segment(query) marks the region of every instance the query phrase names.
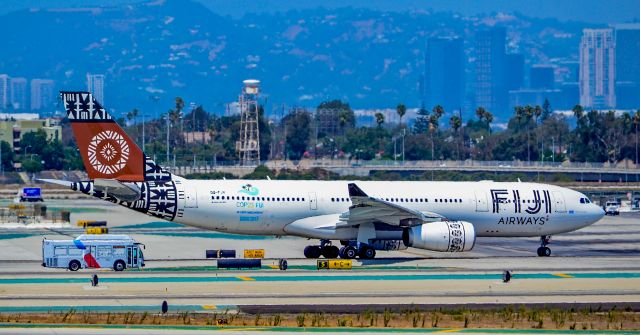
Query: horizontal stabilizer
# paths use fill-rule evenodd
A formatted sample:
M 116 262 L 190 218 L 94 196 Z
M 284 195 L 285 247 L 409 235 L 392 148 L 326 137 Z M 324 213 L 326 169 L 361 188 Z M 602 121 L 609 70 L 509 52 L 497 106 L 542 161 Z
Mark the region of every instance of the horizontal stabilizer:
M 36 179 L 39 181 L 47 183 L 59 185 L 64 186 L 71 188 L 73 182 L 64 180 L 52 179 Z
M 130 183 L 124 183 L 114 179 L 94 179 L 94 188 L 96 191 L 100 191 L 112 196 L 122 201 L 131 202 L 139 200 L 141 195 L 141 191 L 139 187 L 134 184 Z

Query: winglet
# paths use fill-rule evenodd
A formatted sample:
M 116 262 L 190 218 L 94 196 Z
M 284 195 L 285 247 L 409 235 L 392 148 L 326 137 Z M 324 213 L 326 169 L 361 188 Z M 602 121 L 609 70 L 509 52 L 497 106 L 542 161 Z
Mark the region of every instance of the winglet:
M 350 183 L 348 184 L 349 196 L 352 197 L 368 197 L 368 195 L 363 191 L 354 183 Z

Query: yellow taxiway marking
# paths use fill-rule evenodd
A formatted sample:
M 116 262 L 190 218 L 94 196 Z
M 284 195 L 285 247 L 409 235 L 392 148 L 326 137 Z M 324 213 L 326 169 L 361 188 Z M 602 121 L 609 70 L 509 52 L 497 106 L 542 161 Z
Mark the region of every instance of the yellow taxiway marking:
M 279 269 L 279 267 L 275 265 L 270 265 L 268 266 L 272 269 Z
M 238 276 L 235 278 L 238 278 L 244 281 L 255 281 L 255 279 L 250 277 L 244 276 Z
M 210 310 L 217 309 L 217 306 L 215 305 L 202 305 L 202 308 L 206 310 Z
M 573 276 L 562 273 L 554 273 L 553 275 L 558 277 L 567 278 L 574 278 Z
M 435 333 L 451 333 L 460 331 L 460 329 L 447 329 L 443 330 L 434 332 Z

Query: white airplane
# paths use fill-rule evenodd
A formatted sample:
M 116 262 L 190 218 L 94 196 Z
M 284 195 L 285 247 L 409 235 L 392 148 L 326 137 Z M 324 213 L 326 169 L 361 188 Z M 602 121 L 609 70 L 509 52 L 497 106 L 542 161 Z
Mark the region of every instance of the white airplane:
M 533 183 L 481 181 L 477 182 L 353 181 L 209 180 L 190 180 L 171 174 L 148 157 L 88 92 L 60 92 L 90 181 L 77 182 L 50 180 L 45 181 L 66 185 L 74 190 L 106 200 L 158 218 L 205 229 L 237 234 L 271 235 L 280 236 L 290 235 L 319 240 L 318 244 L 305 247 L 304 255 L 309 258 L 374 258 L 377 250 L 400 250 L 408 247 L 445 252 L 463 252 L 473 249 L 477 237 L 540 237 L 541 244 L 537 251 L 538 256 L 550 256 L 551 252 L 547 246 L 550 236 L 576 230 L 592 224 L 603 217 L 604 211 L 581 193 L 557 186 Z M 333 241 L 339 241 L 342 247 L 334 246 Z

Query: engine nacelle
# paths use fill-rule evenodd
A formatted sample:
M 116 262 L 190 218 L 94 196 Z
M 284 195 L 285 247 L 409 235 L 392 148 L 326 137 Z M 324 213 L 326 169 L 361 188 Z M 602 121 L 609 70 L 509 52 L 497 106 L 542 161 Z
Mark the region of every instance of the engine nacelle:
M 406 246 L 433 251 L 450 252 L 455 252 L 470 251 L 473 247 L 475 243 L 476 235 L 474 227 L 471 223 L 463 221 L 441 221 L 437 222 L 431 222 L 405 229 L 403 232 L 403 242 Z

